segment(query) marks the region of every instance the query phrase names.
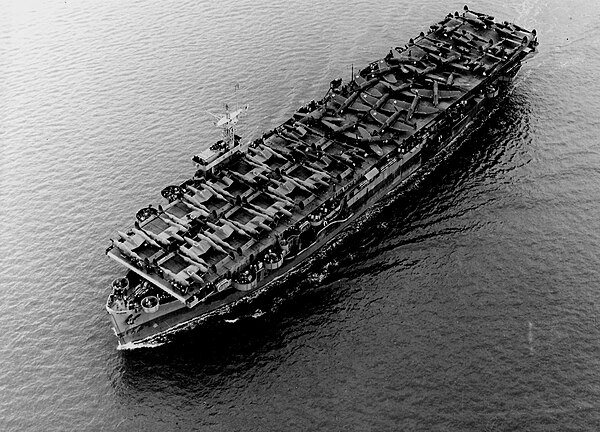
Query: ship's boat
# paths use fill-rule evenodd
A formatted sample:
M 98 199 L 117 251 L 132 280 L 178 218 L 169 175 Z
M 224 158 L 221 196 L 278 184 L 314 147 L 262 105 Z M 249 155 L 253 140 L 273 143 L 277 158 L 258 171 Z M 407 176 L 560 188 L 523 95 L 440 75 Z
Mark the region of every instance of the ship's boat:
M 235 133 L 235 125 L 246 108 L 228 112 L 214 124 L 223 130 L 223 138 L 191 159 L 197 167 L 193 177 L 180 184 L 166 186 L 161 193 L 166 202 L 138 210 L 133 227 L 118 233 L 105 253 L 128 269 L 126 276 L 114 280 L 105 306 L 120 345 L 127 346 L 151 342 L 212 315 L 289 275 L 305 260 L 354 221 L 383 196 L 395 190 L 441 150 L 456 142 L 472 124 L 478 124 L 508 89 L 524 60 L 536 53 L 537 33 L 466 8 L 462 13 L 449 14 L 420 35 L 357 72 L 349 83 L 335 78 L 323 98 L 298 108 L 290 119 L 255 140 L 244 142 Z

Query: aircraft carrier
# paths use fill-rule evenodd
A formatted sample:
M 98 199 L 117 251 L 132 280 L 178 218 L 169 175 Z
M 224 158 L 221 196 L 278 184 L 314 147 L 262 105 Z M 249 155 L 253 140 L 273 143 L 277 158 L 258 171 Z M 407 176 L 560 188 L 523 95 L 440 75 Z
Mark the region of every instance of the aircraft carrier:
M 502 100 L 525 59 L 536 53 L 537 32 L 466 8 L 448 15 L 411 40 L 357 71 L 348 83 L 336 78 L 322 99 L 298 108 L 288 120 L 254 140 L 244 141 L 235 132 L 235 125 L 245 109 L 229 110 L 214 124 L 222 129 L 222 139 L 192 158 L 197 171 L 182 184 L 169 185 L 162 190 L 163 204 L 139 209 L 132 227 L 119 231 L 105 253 L 128 270 L 124 276 L 113 280 L 105 307 L 121 349 L 162 341 L 167 334 L 186 329 L 286 277 L 311 255 L 337 235 L 386 194 L 396 190 L 437 153 L 456 142 Z

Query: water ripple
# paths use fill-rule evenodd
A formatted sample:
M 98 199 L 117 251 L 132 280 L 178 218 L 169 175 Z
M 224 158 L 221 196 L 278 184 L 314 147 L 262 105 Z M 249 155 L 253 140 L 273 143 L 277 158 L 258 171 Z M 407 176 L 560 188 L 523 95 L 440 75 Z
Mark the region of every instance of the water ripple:
M 477 8 L 537 29 L 542 43 L 537 57 L 525 65 L 510 97 L 464 145 L 404 192 L 380 207 L 302 273 L 283 285 L 156 348 L 118 352 L 102 306 L 109 281 L 122 270 L 103 256 L 111 234 L 129 224 L 138 208 L 159 199 L 159 189 L 192 173 L 191 155 L 207 147 L 216 138 L 208 112 L 234 102 L 233 87 L 239 82 L 238 102 L 252 106 L 239 131 L 250 138 L 286 119 L 297 105 L 321 96 L 330 82 L 401 44 L 450 11 L 443 2 L 288 2 L 224 1 L 42 2 L 8 2 L 0 19 L 0 142 L 0 233 L 1 327 L 0 335 L 2 430 L 373 430 L 594 430 L 598 422 L 598 297 L 600 226 L 598 219 L 599 146 L 598 33 L 594 2 L 484 1 Z

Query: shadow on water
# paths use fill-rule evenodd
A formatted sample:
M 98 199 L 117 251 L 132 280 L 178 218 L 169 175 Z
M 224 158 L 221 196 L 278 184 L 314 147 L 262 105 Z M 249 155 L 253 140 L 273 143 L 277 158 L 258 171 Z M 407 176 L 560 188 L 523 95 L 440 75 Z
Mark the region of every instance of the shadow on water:
M 259 296 L 250 303 L 237 306 L 226 314 L 210 318 L 194 329 L 173 335 L 168 343 L 162 346 L 121 352 L 120 376 L 115 376 L 114 382 L 118 393 L 128 400 L 128 394 L 160 393 L 168 395 L 173 393 L 172 389 L 188 394 L 204 397 L 229 391 L 233 383 L 250 381 L 258 372 L 275 368 L 288 356 L 292 354 L 289 350 L 290 342 L 309 329 L 315 329 L 335 311 L 342 294 L 337 291 L 325 289 L 303 275 L 290 278 L 285 284 Z
M 116 387 L 124 392 L 176 388 L 183 392 L 202 395 L 227 389 L 235 379 L 256 372 L 255 368 L 271 368 L 286 352 L 291 340 L 329 320 L 338 311 L 354 300 L 355 284 L 346 284 L 341 291 L 335 282 L 342 279 L 351 280 L 367 273 L 385 270 L 385 266 L 376 260 L 387 250 L 418 243 L 432 237 L 445 235 L 452 226 L 444 221 L 454 218 L 467 208 L 472 210 L 486 204 L 486 198 L 470 194 L 473 187 L 512 180 L 508 174 L 528 158 L 514 155 L 524 151 L 522 143 L 528 139 L 528 107 L 526 96 L 513 92 L 481 127 L 470 135 L 457 149 L 434 163 L 435 169 L 429 169 L 398 195 L 382 203 L 366 218 L 348 230 L 339 241 L 316 256 L 302 273 L 290 276 L 285 283 L 267 290 L 251 302 L 238 305 L 226 314 L 210 318 L 194 329 L 173 335 L 168 343 L 159 347 L 122 352 L 121 376 L 116 378 Z
M 476 216 L 474 226 L 452 223 L 467 213 L 479 210 L 495 200 L 496 192 L 502 198 L 511 191 L 506 186 L 518 181 L 513 172 L 532 161 L 527 144 L 530 139 L 530 107 L 526 96 L 516 91 L 501 102 L 500 106 L 481 127 L 473 132 L 448 154 L 439 157 L 412 183 L 398 194 L 383 202 L 372 212 L 367 223 L 352 231 L 334 253 L 339 258 L 339 269 L 328 277 L 328 281 L 337 278 L 353 278 L 372 270 L 381 271 L 397 263 L 383 264 L 375 259 L 386 251 L 409 245 L 417 245 L 432 238 L 477 228 L 480 222 Z

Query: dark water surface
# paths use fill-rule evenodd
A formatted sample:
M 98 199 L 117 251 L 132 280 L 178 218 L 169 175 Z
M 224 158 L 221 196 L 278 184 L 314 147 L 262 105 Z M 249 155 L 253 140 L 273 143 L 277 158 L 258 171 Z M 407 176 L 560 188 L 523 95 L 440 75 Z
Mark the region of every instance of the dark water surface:
M 539 31 L 540 54 L 524 66 L 509 100 L 458 151 L 397 199 L 384 205 L 359 229 L 350 230 L 337 249 L 319 256 L 311 270 L 230 315 L 216 318 L 158 348 L 119 352 L 103 306 L 110 281 L 123 271 L 103 255 L 111 236 L 132 223 L 135 212 L 145 204 L 159 202 L 159 189 L 193 174 L 190 157 L 218 138 L 208 111 L 218 111 L 232 98 L 234 83 L 240 83 L 239 100 L 252 106 L 239 131 L 248 139 L 284 121 L 298 105 L 323 95 L 331 79 L 350 76 L 351 63 L 360 68 L 462 6 L 463 2 L 405 1 L 316 2 L 74 1 L 5 2 L 0 19 L 0 284 L 0 431 L 182 430 L 223 431 L 249 430 L 384 430 L 555 431 L 600 429 L 600 294 L 598 287 L 600 267 L 600 5 L 595 1 L 480 1 L 470 7 Z

